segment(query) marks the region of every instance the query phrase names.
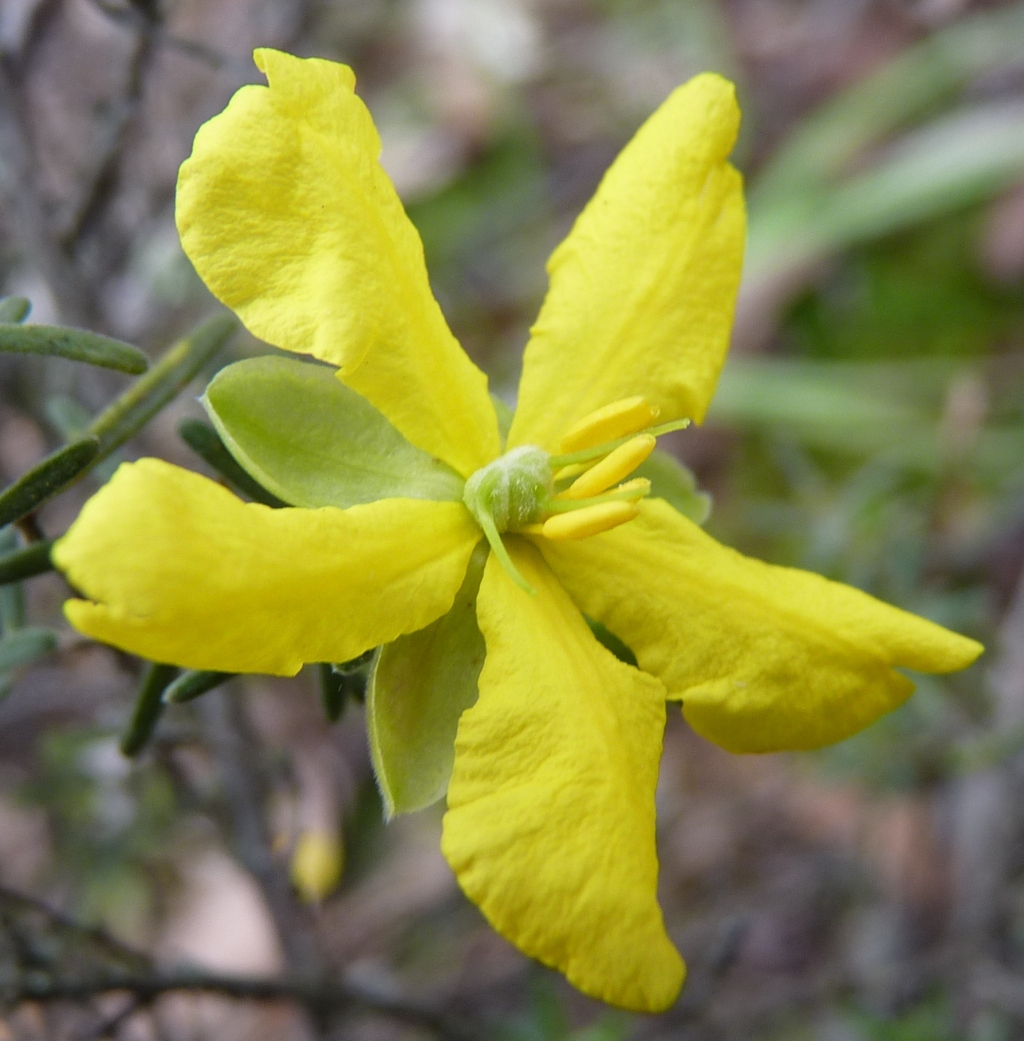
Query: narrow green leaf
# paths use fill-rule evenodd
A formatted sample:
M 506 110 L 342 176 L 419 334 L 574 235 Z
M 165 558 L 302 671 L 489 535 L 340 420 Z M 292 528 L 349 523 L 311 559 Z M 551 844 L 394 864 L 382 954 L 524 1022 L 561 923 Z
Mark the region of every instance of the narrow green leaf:
M 476 702 L 478 680 L 485 656 L 485 643 L 476 623 L 476 599 L 488 553 L 488 545 L 482 540 L 470 562 L 466 577 L 449 613 L 425 628 L 402 637 L 382 648 L 371 677 L 366 706 L 372 759 L 388 816 L 420 809 L 441 798 L 446 792 L 454 760 L 456 728 L 462 712 Z
M 617 658 L 621 661 L 633 667 L 638 667 L 638 662 L 633 652 L 622 640 L 599 621 L 586 617 L 586 621 L 597 640 Z
M 22 476 L 0 494 L 0 526 L 14 522 L 36 509 L 49 499 L 81 477 L 95 462 L 100 450 L 100 443 L 97 437 L 89 436 L 57 450 Z
M 24 627 L 26 619 L 26 608 L 24 590 L 20 584 L 0 585 L 0 633 L 7 633 Z M 17 529 L 12 526 L 0 527 L 0 553 L 6 554 L 15 552 L 21 547 L 21 541 Z M 4 680 L 0 680 L 1 687 Z M 0 692 L 1 699 L 4 692 Z
M 369 402 L 342 384 L 329 367 L 266 355 L 224 367 L 209 384 L 203 403 L 223 442 L 239 464 L 263 486 L 284 501 L 302 507 L 338 506 L 343 508 L 388 497 L 461 501 L 464 480 L 446 465 L 410 444 Z
M 349 676 L 336 670 L 329 663 L 322 663 L 317 666 L 321 700 L 326 719 L 333 724 L 341 717 L 348 699 Z
M 779 147 L 758 178 L 751 191 L 751 209 L 759 212 L 768 201 L 813 191 L 840 174 L 859 153 L 889 137 L 900 128 L 956 100 L 971 81 L 1001 68 L 1018 66 L 1024 58 L 1024 6 L 1016 4 L 1002 10 L 982 13 L 955 22 L 903 51 L 893 60 L 831 99 L 798 123 L 795 132 Z
M 635 472 L 633 476 L 646 478 L 651 481 L 651 494 L 665 500 L 678 511 L 699 525 L 703 525 L 709 516 L 712 504 L 710 495 L 699 491 L 694 475 L 688 468 L 668 452 L 657 448 Z
M 202 324 L 186 337 L 167 350 L 150 370 L 94 420 L 87 431 L 101 441 L 98 459 L 104 458 L 127 441 L 191 382 L 222 347 L 237 328 L 237 321 L 229 315 L 218 315 Z
M 18 296 L 0 298 L 0 323 L 9 324 L 21 323 L 31 310 L 31 304 L 28 299 Z
M 29 665 L 40 658 L 56 649 L 58 640 L 55 633 L 47 629 L 33 627 L 20 629 L 6 633 L 0 641 L 0 675 Z
M 254 501 L 273 507 L 286 506 L 284 502 L 268 492 L 241 467 L 227 449 L 216 430 L 200 420 L 188 418 L 178 422 L 178 433 L 190 448 L 237 489 Z
M 163 691 L 162 697 L 165 704 L 182 704 L 193 700 L 233 678 L 235 674 L 222 672 L 199 670 L 189 670 L 184 672 L 170 683 Z
M 53 544 L 52 540 L 42 540 L 0 556 L 0 585 L 10 584 L 54 570 L 50 557 L 50 549 Z
M 134 708 L 132 717 L 121 739 L 120 746 L 122 753 L 129 758 L 139 754 L 148 742 L 164 709 L 163 693 L 178 672 L 177 667 L 156 663 L 150 663 L 145 670 Z
M 93 419 L 93 414 L 74 399 L 63 395 L 53 395 L 44 402 L 44 411 L 49 422 L 65 441 L 75 441 L 86 432 Z M 94 466 L 95 475 L 101 481 L 106 481 L 111 477 L 125 457 L 119 452 L 114 452 Z
M 46 325 L 0 325 L 0 351 L 55 356 L 134 374 L 144 373 L 148 367 L 148 359 L 142 351 L 127 343 L 84 330 Z

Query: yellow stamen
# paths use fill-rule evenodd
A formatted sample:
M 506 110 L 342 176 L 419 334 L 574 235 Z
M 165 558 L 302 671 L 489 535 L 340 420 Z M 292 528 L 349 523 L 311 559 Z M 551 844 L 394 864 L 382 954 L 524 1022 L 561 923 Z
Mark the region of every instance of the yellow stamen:
M 567 454 L 601 444 L 642 430 L 651 425 L 660 413 L 660 409 L 639 396 L 620 400 L 590 413 L 571 427 L 562 438 L 560 445 L 560 453 Z
M 639 514 L 639 507 L 636 503 L 624 501 L 614 501 L 583 508 L 571 512 L 554 515 L 544 522 L 542 529 L 544 537 L 556 541 L 583 539 L 609 530 L 633 519 Z
M 556 482 L 567 479 L 576 477 L 590 468 L 592 462 L 582 462 L 563 467 L 553 474 L 553 480 Z
M 599 494 L 617 483 L 636 469 L 652 452 L 656 444 L 656 438 L 648 434 L 641 434 L 615 449 L 603 460 L 592 467 L 579 477 L 570 487 L 560 494 L 558 498 L 578 499 L 589 498 Z

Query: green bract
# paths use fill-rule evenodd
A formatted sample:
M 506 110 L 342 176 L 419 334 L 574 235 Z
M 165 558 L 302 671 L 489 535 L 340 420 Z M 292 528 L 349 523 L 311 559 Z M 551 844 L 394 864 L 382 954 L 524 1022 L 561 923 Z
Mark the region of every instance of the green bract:
M 449 612 L 426 628 L 398 638 L 380 650 L 367 695 L 367 719 L 373 761 L 388 815 L 419 810 L 445 796 L 454 762 L 456 730 L 461 713 L 477 701 L 479 676 L 485 657 L 485 645 L 476 620 L 476 599 L 487 557 L 487 543 L 480 543 L 472 556 L 464 581 Z
M 699 490 L 692 472 L 668 452 L 657 449 L 634 471 L 634 476 L 651 480 L 651 495 L 665 500 L 679 512 L 697 524 L 703 525 L 710 513 L 712 504 L 711 496 Z
M 269 491 L 291 505 L 310 508 L 333 506 L 343 508 L 393 497 L 446 501 L 462 500 L 463 479 L 450 467 L 410 444 L 367 400 L 342 384 L 328 367 L 271 356 L 247 359 L 223 368 L 209 385 L 202 401 L 222 440 L 241 465 Z

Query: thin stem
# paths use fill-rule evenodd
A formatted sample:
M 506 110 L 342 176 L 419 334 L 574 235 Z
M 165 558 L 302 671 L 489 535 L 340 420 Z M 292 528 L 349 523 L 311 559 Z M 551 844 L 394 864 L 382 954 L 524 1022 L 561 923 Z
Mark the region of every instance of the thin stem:
M 477 513 L 476 517 L 492 549 L 505 570 L 516 583 L 525 591 L 532 596 L 536 596 L 536 591 L 530 586 L 519 572 L 507 551 L 493 518 L 488 512 L 482 510 Z
M 647 496 L 650 492 L 650 485 L 645 488 L 634 488 L 604 493 L 594 497 L 575 499 L 549 499 L 542 505 L 545 512 L 555 514 L 569 512 L 590 506 L 617 501 L 637 501 Z

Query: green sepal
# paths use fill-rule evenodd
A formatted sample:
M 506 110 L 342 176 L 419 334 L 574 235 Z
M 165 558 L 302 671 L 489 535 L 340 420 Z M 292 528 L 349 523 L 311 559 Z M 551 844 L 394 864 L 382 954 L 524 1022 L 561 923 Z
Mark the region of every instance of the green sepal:
M 222 369 L 209 384 L 203 403 L 224 444 L 239 463 L 262 486 L 284 501 L 300 507 L 349 506 L 395 497 L 448 501 L 462 500 L 463 479 L 447 465 L 412 445 L 366 400 L 340 382 L 330 367 L 273 356 L 266 356 L 239 361 Z
M 282 500 L 266 491 L 246 470 L 241 467 L 225 446 L 220 436 L 214 428 L 200 420 L 187 418 L 180 421 L 177 428 L 179 435 L 191 449 L 239 491 L 254 501 L 273 507 L 281 507 L 287 505 Z
M 137 696 L 131 719 L 121 738 L 120 747 L 123 754 L 128 757 L 135 757 L 141 752 L 149 741 L 164 708 L 163 696 L 166 689 L 177 675 L 178 669 L 173 666 L 157 663 L 149 663 L 144 673 Z
M 16 296 L 0 297 L 0 323 L 9 324 L 16 324 L 22 322 L 28 315 L 31 309 L 31 303 L 27 298 Z
M 651 481 L 651 495 L 665 500 L 680 513 L 699 525 L 703 525 L 710 514 L 712 503 L 711 496 L 698 490 L 694 474 L 670 453 L 656 448 L 653 453 L 630 476 L 646 478 Z
M 445 795 L 453 766 L 456 730 L 461 713 L 475 703 L 478 693 L 478 681 L 485 657 L 485 643 L 476 621 L 476 598 L 490 547 L 482 541 L 473 554 L 463 583 L 449 612 L 426 628 L 401 637 L 382 648 L 372 674 L 366 702 L 368 732 L 374 768 L 388 817 L 425 808 Z
M 55 356 L 138 375 L 148 370 L 148 359 L 144 353 L 132 345 L 94 333 L 78 329 L 41 325 L 0 324 L 0 351 Z

